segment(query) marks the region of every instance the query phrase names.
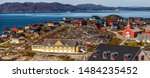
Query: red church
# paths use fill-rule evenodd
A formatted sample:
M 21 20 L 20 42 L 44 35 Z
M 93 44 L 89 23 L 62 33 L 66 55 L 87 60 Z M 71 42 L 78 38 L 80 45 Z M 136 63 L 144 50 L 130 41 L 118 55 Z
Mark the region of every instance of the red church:
M 133 38 L 137 36 L 139 34 L 141 34 L 141 30 L 137 28 L 131 29 L 129 23 L 128 25 L 124 31 L 123 30 L 122 36 L 125 38 Z

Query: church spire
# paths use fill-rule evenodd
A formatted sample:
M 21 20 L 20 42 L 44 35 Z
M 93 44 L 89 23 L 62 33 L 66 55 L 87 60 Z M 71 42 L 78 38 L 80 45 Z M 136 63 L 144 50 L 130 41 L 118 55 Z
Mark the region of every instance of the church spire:
M 130 24 L 128 20 L 127 28 L 130 29 Z

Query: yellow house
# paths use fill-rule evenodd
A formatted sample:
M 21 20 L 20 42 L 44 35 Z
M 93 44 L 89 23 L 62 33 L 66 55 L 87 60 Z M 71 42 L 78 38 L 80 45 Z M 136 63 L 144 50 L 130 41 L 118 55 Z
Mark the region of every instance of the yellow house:
M 10 43 L 24 43 L 26 40 L 23 38 L 11 38 L 10 41 Z
M 24 29 L 20 28 L 18 28 L 17 31 L 17 33 L 23 33 L 24 31 Z
M 57 39 L 46 39 L 45 41 L 44 39 L 43 45 L 32 45 L 32 50 L 35 51 L 47 52 L 62 53 L 78 53 L 79 52 L 79 48 L 77 44 L 77 41 L 73 39 L 59 39 L 61 40 Z
M 49 26 L 53 26 L 55 24 L 52 22 L 48 22 L 47 25 Z
M 54 27 L 59 26 L 60 26 L 59 22 L 49 22 L 48 21 L 47 26 L 51 26 L 49 27 L 54 26 L 56 26 Z

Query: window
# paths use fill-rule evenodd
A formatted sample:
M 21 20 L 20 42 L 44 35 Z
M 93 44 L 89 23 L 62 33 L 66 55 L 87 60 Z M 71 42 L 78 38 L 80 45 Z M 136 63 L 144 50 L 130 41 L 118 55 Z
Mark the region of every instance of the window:
M 145 58 L 144 55 L 142 55 L 141 58 L 142 62 Z
M 108 59 L 110 55 L 110 51 L 104 51 L 103 54 L 103 59 Z
M 50 42 L 49 44 L 48 42 L 48 46 L 51 46 Z
M 93 58 L 97 58 L 97 54 L 95 52 L 92 54 Z
M 130 38 L 130 32 L 126 32 L 126 38 Z
M 36 44 L 35 46 L 34 44 L 33 48 L 37 48 Z
M 135 58 L 135 61 L 138 61 L 139 59 L 139 57 L 137 55 Z
M 132 55 L 133 54 L 125 54 L 124 57 L 124 61 L 129 61 L 131 59 Z
M 118 52 L 112 52 L 111 55 L 110 59 L 113 60 L 115 60 L 117 58 L 118 54 Z

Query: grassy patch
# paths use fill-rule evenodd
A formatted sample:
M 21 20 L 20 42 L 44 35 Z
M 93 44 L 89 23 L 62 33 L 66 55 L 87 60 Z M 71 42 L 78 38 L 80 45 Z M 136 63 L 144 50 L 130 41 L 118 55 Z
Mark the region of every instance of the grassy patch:
M 113 37 L 117 37 L 115 36 L 117 35 L 111 32 L 106 32 L 109 34 Z
M 8 43 L 0 46 L 2 48 L 10 48 L 12 46 L 17 45 L 12 43 Z
M 37 53 L 33 52 L 26 52 L 24 56 L 34 57 L 33 56 Z
M 113 38 L 110 42 L 110 44 L 120 44 L 122 40 L 117 38 Z
M 129 42 L 131 41 L 124 43 L 125 46 L 130 46 L 137 47 L 140 46 L 136 43 L 138 42 Z
M 11 54 L 12 51 L 6 51 L 0 54 L 4 55 L 2 56 L 5 56 Z
M 118 34 L 122 35 L 122 32 L 120 31 L 119 30 Z
M 92 45 L 91 45 L 87 47 L 87 49 L 88 47 L 87 52 L 93 52 L 96 48 L 96 46 Z

